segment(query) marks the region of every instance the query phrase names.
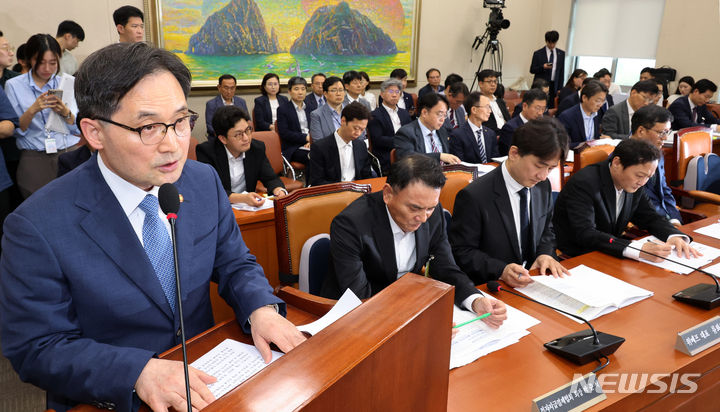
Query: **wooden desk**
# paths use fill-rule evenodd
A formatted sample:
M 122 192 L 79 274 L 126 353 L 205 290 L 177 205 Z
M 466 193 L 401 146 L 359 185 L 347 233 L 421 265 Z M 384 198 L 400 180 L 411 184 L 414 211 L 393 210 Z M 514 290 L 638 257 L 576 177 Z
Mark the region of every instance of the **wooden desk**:
M 675 350 L 676 333 L 719 314 L 719 309 L 707 311 L 675 301 L 671 296 L 677 291 L 696 284 L 713 282 L 705 276 L 696 272 L 686 276 L 673 273 L 629 259 L 620 259 L 596 252 L 563 261 L 568 268 L 583 264 L 654 292 L 654 296 L 591 321 L 597 330 L 624 337 L 626 341 L 610 359 L 610 364 L 598 374 L 631 373 L 700 373 L 699 388 L 696 394 L 607 393 L 607 389 L 617 389 L 618 376 L 611 380 L 617 385 L 606 385 L 607 398 L 589 410 L 637 410 L 647 406 L 652 410 L 667 411 L 677 408 L 696 410 L 717 410 L 717 401 L 720 397 L 720 344 L 692 357 Z M 579 366 L 558 357 L 545 350 L 542 344 L 575 331 L 586 329 L 586 325 L 576 323 L 553 311 L 515 296 L 501 293 L 496 297 L 542 321 L 530 330 L 531 334 L 520 339 L 519 343 L 490 354 L 469 365 L 451 371 L 448 411 L 460 411 L 487 406 L 504 410 L 529 410 L 532 399 L 571 381 L 574 373 L 588 374 L 598 363 Z M 689 231 L 716 221 L 717 217 L 689 224 L 684 228 L 696 241 L 716 247 L 720 246 L 720 241 Z M 672 378 L 667 376 L 664 381 L 671 382 Z

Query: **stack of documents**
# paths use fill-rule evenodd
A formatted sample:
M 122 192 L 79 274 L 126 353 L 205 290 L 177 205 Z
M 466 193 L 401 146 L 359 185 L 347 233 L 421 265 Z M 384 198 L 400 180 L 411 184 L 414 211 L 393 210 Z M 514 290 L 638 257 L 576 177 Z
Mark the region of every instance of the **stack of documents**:
M 482 175 L 491 171 L 495 169 L 496 166 L 492 165 L 483 164 L 479 163 L 475 163 L 461 162 L 462 165 L 470 167 L 473 167 L 477 169 L 479 173 L 479 175 Z
M 653 292 L 635 286 L 616 278 L 583 265 L 570 269 L 571 276 L 560 278 L 545 275 L 541 276 L 532 276 L 533 282 L 524 287 L 517 290 L 534 299 L 543 303 L 582 317 L 589 321 L 598 317 L 652 296 Z M 568 316 L 568 318 L 579 323 L 583 322 Z
M 274 207 L 273 199 L 268 199 L 266 198 L 262 205 L 256 207 L 243 203 L 233 203 L 232 206 L 233 209 L 245 211 L 257 211 L 266 209 L 270 209 Z
M 644 259 L 640 259 L 640 261 L 655 266 L 677 273 L 686 275 L 701 267 L 706 265 L 713 261 L 715 258 L 720 257 L 720 249 L 709 246 L 694 241 L 690 245 L 703 255 L 696 258 L 691 258 L 679 257 L 674 250 L 667 258 L 691 267 L 688 267 L 665 260 L 661 262 L 654 262 Z M 659 243 L 663 243 L 653 236 L 649 236 L 642 239 L 636 240 L 630 245 L 641 250 L 643 244 L 649 241 Z
M 487 354 L 518 342 L 520 338 L 529 334 L 527 329 L 541 322 L 537 319 L 507 305 L 507 320 L 497 329 L 493 329 L 480 320 L 460 327 L 457 335 L 452 339 L 450 365 L 451 369 L 466 365 Z M 470 320 L 478 316 L 474 313 L 454 306 L 453 321 L 457 324 Z M 489 299 L 493 298 L 486 295 Z

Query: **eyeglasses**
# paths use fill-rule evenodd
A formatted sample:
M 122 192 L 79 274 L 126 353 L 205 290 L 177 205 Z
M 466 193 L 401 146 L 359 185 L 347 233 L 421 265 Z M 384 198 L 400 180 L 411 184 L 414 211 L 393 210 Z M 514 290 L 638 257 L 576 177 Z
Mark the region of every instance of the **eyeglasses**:
M 6 45 L 0 46 L 0 50 L 3 50 L 7 52 L 14 52 L 16 48 L 8 44 L 4 44 Z
M 478 108 L 487 109 L 491 110 L 491 106 L 489 105 L 474 105 L 476 106 L 472 106 Z
M 498 81 L 496 80 L 483 80 L 484 83 L 494 84 L 498 84 Z
M 665 129 L 661 131 L 660 131 L 653 129 L 649 129 L 647 130 L 652 131 L 658 135 L 658 136 L 663 138 L 668 136 L 671 134 L 672 130 L 670 129 Z
M 391 95 L 396 95 L 402 92 L 399 91 L 401 90 L 394 89 L 386 89 L 385 92 L 389 93 Z
M 234 133 L 231 137 L 236 140 L 240 140 L 242 137 L 244 135 L 250 138 L 253 131 L 253 127 L 252 126 L 248 126 L 245 130 L 241 130 Z
M 192 129 L 191 124 L 197 120 L 197 114 L 191 114 L 182 117 L 170 124 L 160 123 L 152 123 L 135 128 L 104 118 L 98 117 L 95 119 L 100 120 L 125 129 L 131 131 L 138 133 L 142 143 L 146 145 L 157 145 L 162 141 L 167 133 L 168 128 L 172 127 L 176 135 L 180 137 L 186 137 L 190 135 Z
M 442 111 L 438 112 L 431 112 L 429 113 L 440 119 L 441 118 L 446 118 L 447 116 L 447 112 Z
M 220 86 L 220 88 L 227 91 L 231 91 L 236 89 L 236 88 L 235 84 L 234 86 Z
M 337 88 L 335 89 L 328 89 L 327 93 L 337 94 L 344 93 L 345 90 L 342 88 Z

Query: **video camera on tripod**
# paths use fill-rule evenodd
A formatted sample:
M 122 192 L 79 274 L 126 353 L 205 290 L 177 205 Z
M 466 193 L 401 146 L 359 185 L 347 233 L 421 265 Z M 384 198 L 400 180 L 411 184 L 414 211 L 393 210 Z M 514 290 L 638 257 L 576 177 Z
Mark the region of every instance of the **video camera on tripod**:
M 506 0 L 483 0 L 483 7 L 491 9 L 485 31 L 482 36 L 476 36 L 473 43 L 472 48 L 476 51 L 484 42 L 485 44 L 483 55 L 474 80 L 470 90 L 472 90 L 478 80 L 477 74 L 482 68 L 488 54 L 490 54 L 490 68 L 500 73 L 502 72 L 502 46 L 497 38 L 499 32 L 503 29 L 507 29 L 510 25 L 510 21 L 503 16 L 502 9 L 506 7 L 505 4 Z

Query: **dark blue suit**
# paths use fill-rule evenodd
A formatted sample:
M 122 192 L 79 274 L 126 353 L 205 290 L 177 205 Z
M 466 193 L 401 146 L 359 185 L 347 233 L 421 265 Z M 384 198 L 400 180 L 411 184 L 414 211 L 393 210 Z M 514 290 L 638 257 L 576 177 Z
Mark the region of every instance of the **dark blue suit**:
M 390 153 L 394 146 L 394 141 L 395 131 L 390 116 L 384 106 L 381 105 L 373 111 L 367 129 L 372 148 L 372 153 L 380 160 L 381 166 L 383 171 L 389 171 L 390 163 Z M 398 108 L 398 117 L 400 118 L 401 126 L 410 123 L 412 120 L 407 110 Z
M 254 129 L 257 131 L 269 131 L 270 127 L 273 123 L 272 109 L 271 108 L 269 99 L 266 95 L 262 95 L 254 99 L 253 119 L 254 123 Z M 279 104 L 278 108 L 282 106 L 289 101 L 285 96 L 278 94 L 277 99 Z
M 332 183 L 340 182 L 342 177 L 342 172 L 339 153 L 337 144 L 334 134 L 312 143 L 310 152 L 309 171 L 309 184 L 314 186 Z M 355 175 L 353 180 L 372 178 L 372 169 L 365 142 L 358 139 L 352 141 Z
M 689 100 L 688 96 L 684 96 L 675 100 L 667 109 L 673 114 L 674 120 L 672 123 L 672 129 L 677 130 L 689 127 L 704 125 L 708 125 L 720 124 L 720 120 L 715 117 L 705 105 L 697 107 L 697 118 L 693 121 L 692 111 L 690 108 Z
M 492 157 L 499 157 L 496 134 L 489 128 L 482 126 L 484 140 L 485 154 L 485 159 L 481 158 L 476 136 L 473 132 L 469 122 L 465 122 L 463 125 L 453 130 L 449 138 L 449 147 L 450 153 L 460 158 L 461 161 L 472 163 L 488 163 Z
M 282 151 L 282 154 L 289 162 L 296 150 L 307 143 L 306 137 L 307 133 L 302 133 L 300 124 L 295 105 L 291 100 L 280 106 L 277 111 L 277 132 L 280 138 Z M 304 109 L 309 127 L 311 110 L 306 99 Z
M 555 80 L 551 81 L 552 73 L 552 68 L 546 70 L 543 66 L 544 64 L 549 63 L 547 55 L 546 47 L 542 47 L 542 48 L 534 52 L 531 60 L 530 73 L 535 74 L 533 82 L 538 79 L 543 79 L 550 83 L 550 100 L 554 99 L 556 92 L 562 88 L 564 83 L 564 73 L 565 51 L 562 50 L 556 47 L 554 50 L 556 51 L 555 55 L 556 59 L 553 63 L 555 67 L 556 73 Z
M 48 407 L 61 411 L 78 402 L 112 402 L 120 412 L 140 406 L 132 387 L 150 358 L 180 343 L 177 311 L 173 313 L 148 257 L 120 204 L 102 176 L 95 156 L 66 175 L 51 182 L 29 198 L 6 219 L 0 270 L 0 301 L 2 349 L 22 379 L 48 391 Z M 247 319 L 252 311 L 264 305 L 283 302 L 274 296 L 261 268 L 244 244 L 224 189 L 211 166 L 188 160 L 176 185 L 184 200 L 180 206 L 177 223 L 177 244 L 186 330 L 188 339 L 214 325 L 209 293 L 209 280 L 218 282 L 220 295 L 233 307 L 236 317 L 247 332 Z
M 500 156 L 504 156 L 508 155 L 509 148 L 512 144 L 512 138 L 514 133 L 517 128 L 524 124 L 521 117 L 519 116 L 514 117 L 504 125 L 500 132 L 498 140 L 498 150 Z
M 215 136 L 214 130 L 212 126 L 212 119 L 217 109 L 225 105 L 222 97 L 223 96 L 219 95 L 214 98 L 206 102 L 205 116 L 207 132 L 209 136 Z M 245 100 L 242 98 L 234 95 L 233 100 L 233 105 L 242 109 L 249 114 Z
M 394 141 L 395 148 L 398 160 L 399 158 L 415 153 L 424 154 L 437 160 L 440 161 L 440 153 L 426 152 L 425 142 L 422 129 L 419 124 L 420 120 L 416 120 L 403 126 L 398 130 L 395 136 Z M 441 145 L 438 149 L 443 153 L 449 153 L 448 133 L 444 127 L 441 127 L 435 132 Z
M 573 148 L 588 140 L 585 131 L 581 105 L 577 103 L 577 105 L 563 112 L 558 118 L 565 127 L 570 139 L 570 148 Z M 600 120 L 597 114 L 593 119 L 594 130 L 592 139 L 596 139 L 600 136 L 599 129 Z
M 305 97 L 304 101 L 307 107 L 309 113 L 317 109 L 318 105 L 317 99 L 315 94 L 313 92 L 309 92 L 309 94 Z M 324 100 L 324 95 L 323 98 Z M 308 120 L 309 122 L 309 117 Z
M 427 84 L 420 89 L 419 88 L 418 94 L 418 98 L 420 98 L 426 94 L 429 93 L 438 93 L 444 91 L 445 87 L 442 85 L 438 85 L 438 89 L 437 92 L 433 90 L 429 83 Z
M 671 189 L 667 184 L 664 166 L 664 157 L 661 156 L 655 173 L 644 186 L 645 192 L 650 199 L 656 210 L 659 214 L 669 219 L 676 219 L 682 223 L 682 219 L 680 213 L 676 206 L 676 202 Z
M 561 101 L 558 106 L 558 111 L 556 112 L 556 116 L 560 116 L 564 111 L 580 103 L 581 103 L 581 97 L 578 93 L 574 93 Z M 604 103 L 598 111 L 599 120 L 602 120 L 604 114 L 608 109 L 614 105 L 614 100 L 611 95 L 608 94 L 606 97 L 606 101 L 608 108 Z

